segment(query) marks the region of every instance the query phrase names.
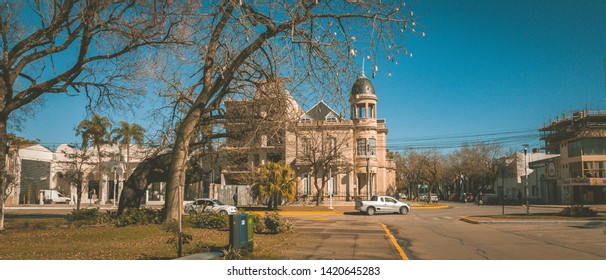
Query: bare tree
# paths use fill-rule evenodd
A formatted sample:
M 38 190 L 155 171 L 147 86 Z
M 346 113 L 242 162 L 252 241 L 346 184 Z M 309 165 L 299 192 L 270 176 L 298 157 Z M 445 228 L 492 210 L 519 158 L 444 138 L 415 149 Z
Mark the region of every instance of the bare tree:
M 95 164 L 92 160 L 92 150 L 83 146 L 78 147 L 76 146 L 67 146 L 61 152 L 64 158 L 58 162 L 60 163 L 65 171 L 64 178 L 72 185 L 76 188 L 76 209 L 80 209 L 82 195 L 84 187 L 84 183 L 86 180 L 86 175 L 93 171 Z
M 398 171 L 402 172 L 401 175 L 403 179 L 403 183 L 406 187 L 408 192 L 408 200 L 419 196 L 417 186 L 423 182 L 422 178 L 424 173 L 424 162 L 425 160 L 423 154 L 413 149 L 410 149 L 403 153 L 400 158 L 396 158 L 396 167 Z
M 175 131 L 166 200 L 168 219 L 177 219 L 180 209 L 179 189 L 185 185 L 187 159 L 191 151 L 190 144 L 201 121 L 213 111 L 218 109 L 225 97 L 251 91 L 255 81 L 267 79 L 266 73 L 270 72 L 277 76 L 288 76 L 294 84 L 301 84 L 300 90 L 330 96 L 343 101 L 346 92 L 341 85 L 351 84 L 359 67 L 355 66 L 355 55 L 366 56 L 377 71 L 380 63 L 396 61 L 398 56 L 406 54 L 404 33 L 413 32 L 419 28 L 413 20 L 413 13 L 399 1 L 384 2 L 368 1 L 255 1 L 221 0 L 199 9 L 210 13 L 197 16 L 198 21 L 192 24 L 191 41 L 197 44 L 197 48 L 174 53 L 182 59 L 170 67 L 183 73 L 166 79 L 168 88 L 183 101 L 185 108 L 174 120 Z M 385 51 L 378 56 L 379 50 Z
M 444 161 L 444 156 L 438 153 L 437 150 L 429 150 L 422 153 L 422 158 L 421 162 L 422 168 L 420 179 L 428 183 L 427 198 L 427 202 L 430 203 L 431 201 L 431 195 L 434 191 L 434 189 L 437 189 L 442 181 L 445 173 Z
M 471 192 L 478 192 L 484 190 L 489 186 L 494 189 L 494 184 L 498 175 L 499 159 L 502 154 L 502 146 L 495 144 L 478 143 L 480 144 L 466 145 L 453 153 L 452 156 L 456 158 L 453 164 L 457 165 L 457 169 L 464 173 L 465 182 L 467 183 L 466 191 Z
M 311 172 L 315 193 L 316 206 L 321 204 L 325 195 L 325 191 L 331 175 L 335 175 L 340 172 L 351 168 L 350 164 L 351 160 L 347 158 L 347 154 L 352 154 L 347 145 L 352 136 L 349 130 L 345 129 L 339 130 L 336 122 L 333 126 L 320 121 L 315 121 L 312 123 L 302 123 L 297 126 L 296 133 L 300 143 L 300 150 L 297 155 L 297 166 Z
M 7 127 L 18 123 L 18 113 L 31 108 L 31 105 L 40 104 L 44 98 L 57 94 L 84 95 L 89 101 L 89 108 L 95 108 L 100 104 L 119 105 L 146 88 L 134 83 L 141 74 L 148 71 L 150 49 L 142 47 L 160 45 L 181 41 L 175 34 L 178 24 L 177 4 L 169 5 L 159 1 L 140 2 L 135 0 L 97 1 L 67 0 L 63 1 L 33 1 L 7 1 L 0 5 L 0 43 L 2 50 L 0 65 L 0 144 L 5 145 L 7 138 Z M 6 173 L 5 162 L 0 160 L 0 174 Z M 8 185 L 4 184 L 0 187 L 0 192 L 5 192 Z M 0 157 L 4 159 L 6 152 L 0 148 Z M 145 55 L 141 55 L 140 49 L 145 49 Z

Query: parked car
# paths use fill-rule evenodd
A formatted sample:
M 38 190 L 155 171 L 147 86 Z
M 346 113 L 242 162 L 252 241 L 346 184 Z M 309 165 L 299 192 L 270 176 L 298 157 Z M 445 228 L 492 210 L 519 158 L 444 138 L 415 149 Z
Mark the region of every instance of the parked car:
M 433 203 L 437 203 L 439 200 L 439 196 L 433 193 L 431 195 L 431 202 Z M 419 197 L 419 201 L 427 202 L 427 195 L 426 193 L 424 194 L 420 194 Z
M 199 213 L 211 211 L 214 212 L 228 215 L 232 215 L 237 213 L 237 208 L 234 206 L 225 204 L 217 199 L 201 198 L 186 204 L 184 209 L 185 213 L 192 215 Z
M 392 197 L 386 196 L 374 196 L 369 200 L 365 201 L 361 200 L 356 200 L 355 209 L 361 212 L 367 213 L 369 215 L 373 215 L 376 213 L 398 213 L 406 215 L 411 209 L 410 205 L 406 203 L 399 201 Z
M 42 197 L 45 204 L 46 203 L 54 204 L 57 203 L 68 203 L 72 200 L 70 198 L 65 196 L 56 190 L 40 190 L 40 197 Z

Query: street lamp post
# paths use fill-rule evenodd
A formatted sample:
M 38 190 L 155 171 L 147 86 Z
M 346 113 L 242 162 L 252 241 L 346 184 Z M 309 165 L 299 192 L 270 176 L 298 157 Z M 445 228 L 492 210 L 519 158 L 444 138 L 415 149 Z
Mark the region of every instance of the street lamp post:
M 117 177 L 117 167 L 114 166 L 113 168 L 114 174 L 114 194 L 113 203 L 113 207 L 116 207 L 117 189 L 118 180 Z
M 329 163 L 329 200 L 329 209 L 331 210 L 335 209 L 333 207 L 332 200 L 332 196 L 334 189 L 334 183 L 332 179 L 332 166 L 330 162 Z
M 505 204 L 504 187 L 504 174 L 506 170 L 506 168 L 503 164 L 501 167 L 501 192 L 500 192 L 502 207 L 502 215 L 505 215 Z
M 529 201 L 528 194 L 529 196 L 528 187 L 528 181 L 527 164 L 528 166 L 527 159 L 527 153 L 529 145 L 528 144 L 524 144 L 524 158 L 525 166 L 524 165 L 525 172 L 525 184 L 526 208 L 526 212 L 528 216 L 529 214 Z

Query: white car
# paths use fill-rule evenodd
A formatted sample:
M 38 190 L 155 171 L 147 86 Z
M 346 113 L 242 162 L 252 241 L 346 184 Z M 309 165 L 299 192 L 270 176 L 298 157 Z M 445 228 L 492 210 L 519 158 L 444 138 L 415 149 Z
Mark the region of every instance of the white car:
M 197 199 L 193 202 L 186 204 L 184 209 L 185 213 L 192 215 L 199 213 L 210 211 L 223 214 L 230 215 L 237 214 L 237 209 L 235 206 L 227 205 L 216 199 L 205 198 Z
M 439 201 L 439 199 L 437 195 L 432 193 L 431 196 L 431 202 L 434 203 L 438 203 Z M 427 194 L 420 194 L 419 197 L 419 201 L 427 202 Z
M 366 201 L 360 200 L 356 200 L 355 205 L 355 209 L 363 213 L 365 213 L 371 216 L 377 213 L 399 213 L 405 215 L 411 210 L 411 206 L 406 203 L 399 201 L 392 197 L 386 196 L 373 196 L 370 200 Z

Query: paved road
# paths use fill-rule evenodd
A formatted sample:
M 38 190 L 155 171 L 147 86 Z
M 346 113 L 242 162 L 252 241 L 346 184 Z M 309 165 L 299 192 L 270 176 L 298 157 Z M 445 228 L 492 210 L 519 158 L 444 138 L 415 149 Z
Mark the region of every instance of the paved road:
M 413 259 L 446 260 L 479 260 L 483 259 L 502 260 L 583 260 L 606 259 L 606 224 L 602 222 L 595 223 L 553 224 L 526 223 L 522 224 L 472 224 L 459 220 L 463 217 L 474 215 L 500 215 L 502 210 L 501 206 L 476 206 L 472 204 L 452 203 L 450 209 L 414 209 L 409 215 L 387 214 L 370 216 L 348 213 L 344 215 L 312 216 L 293 216 L 296 231 L 318 238 L 302 248 L 290 251 L 293 259 L 402 259 L 397 250 L 398 245 L 404 250 L 406 258 Z M 505 206 L 505 214 L 525 213 L 526 209 L 520 206 Z M 531 213 L 545 213 L 556 212 L 560 209 L 538 208 L 531 208 Z M 383 223 L 397 241 L 396 245 L 389 241 L 388 234 L 381 228 Z
M 602 223 L 570 224 L 471 224 L 458 220 L 463 216 L 483 214 L 501 214 L 501 206 L 478 206 L 467 204 L 452 204 L 450 209 L 428 209 L 413 211 L 407 216 L 382 215 L 364 218 L 386 224 L 398 241 L 402 246 L 410 259 L 431 259 L 476 260 L 480 259 L 523 260 L 545 260 L 549 259 L 568 260 L 578 259 L 582 260 L 601 259 L 606 259 L 606 224 Z M 525 213 L 525 208 L 518 206 L 506 206 L 505 213 Z M 537 209 L 533 208 L 530 212 L 554 212 L 558 209 Z

